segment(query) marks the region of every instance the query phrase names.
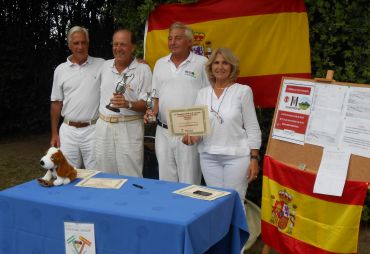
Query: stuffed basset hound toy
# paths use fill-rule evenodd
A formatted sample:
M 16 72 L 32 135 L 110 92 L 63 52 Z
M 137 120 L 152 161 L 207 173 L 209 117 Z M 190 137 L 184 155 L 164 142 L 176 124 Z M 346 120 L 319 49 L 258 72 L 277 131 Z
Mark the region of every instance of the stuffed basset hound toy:
M 44 177 L 38 179 L 38 181 L 42 186 L 46 187 L 62 185 L 67 184 L 71 182 L 76 179 L 77 173 L 76 169 L 68 163 L 62 152 L 58 148 L 52 147 L 47 150 L 46 155 L 41 158 L 40 163 L 41 167 L 47 170 L 47 171 Z

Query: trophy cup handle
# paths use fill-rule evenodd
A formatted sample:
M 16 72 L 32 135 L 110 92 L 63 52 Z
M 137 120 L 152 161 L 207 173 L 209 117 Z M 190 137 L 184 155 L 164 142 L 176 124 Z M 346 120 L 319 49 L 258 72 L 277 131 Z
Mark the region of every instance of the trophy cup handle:
M 128 85 L 129 81 L 130 82 L 134 79 L 135 75 L 134 73 L 128 74 L 129 73 L 124 73 L 121 81 L 118 82 L 115 89 L 116 94 L 123 94 L 126 92 Z M 117 113 L 119 113 L 121 109 L 110 106 L 112 105 L 111 104 L 110 102 L 107 106 L 106 104 L 106 108 Z
M 126 90 L 125 77 L 125 75 L 124 75 L 122 80 L 121 81 L 117 83 L 115 90 L 116 94 L 124 94 Z M 118 108 L 112 107 L 110 102 L 107 106 L 106 104 L 106 108 L 114 112 L 119 113 L 120 111 L 120 109 Z

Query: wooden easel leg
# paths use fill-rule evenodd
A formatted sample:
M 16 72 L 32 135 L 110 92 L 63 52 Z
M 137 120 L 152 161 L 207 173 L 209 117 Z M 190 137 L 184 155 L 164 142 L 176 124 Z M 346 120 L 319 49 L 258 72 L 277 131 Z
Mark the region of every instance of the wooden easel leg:
M 262 250 L 261 254 L 268 254 L 270 250 L 270 247 L 269 246 L 265 244 Z

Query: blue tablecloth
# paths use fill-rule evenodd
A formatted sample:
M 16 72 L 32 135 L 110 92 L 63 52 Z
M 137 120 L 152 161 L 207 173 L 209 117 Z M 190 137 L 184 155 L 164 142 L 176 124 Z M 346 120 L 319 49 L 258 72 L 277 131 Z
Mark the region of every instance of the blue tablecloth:
M 212 201 L 199 200 L 171 193 L 188 185 L 162 181 L 129 177 L 123 177 L 129 180 L 118 190 L 83 188 L 74 186 L 75 182 L 69 185 L 49 188 L 41 187 L 35 180 L 0 192 L 0 254 L 60 254 L 65 253 L 64 236 L 64 221 L 94 223 L 96 250 L 97 254 L 134 254 L 148 253 L 152 254 L 201 253 L 239 253 L 248 237 L 248 230 L 243 209 L 237 193 L 233 191 L 231 195 Z M 121 177 L 101 173 L 94 177 Z M 145 187 L 140 189 L 133 186 L 134 182 Z

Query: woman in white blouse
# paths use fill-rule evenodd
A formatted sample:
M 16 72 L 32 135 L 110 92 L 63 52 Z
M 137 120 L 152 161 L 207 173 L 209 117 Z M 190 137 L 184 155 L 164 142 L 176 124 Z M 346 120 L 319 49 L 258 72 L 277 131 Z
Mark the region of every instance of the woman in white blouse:
M 253 99 L 253 95 L 250 87 L 246 85 L 242 85 L 235 82 L 239 73 L 239 62 L 229 48 L 219 48 L 214 51 L 206 65 L 207 74 L 212 86 L 204 88 L 199 91 L 195 105 L 207 105 L 209 114 L 211 129 L 211 134 L 201 138 L 187 135 L 183 136 L 183 143 L 189 145 L 198 143 L 198 150 L 200 154 L 200 160 L 202 172 L 207 185 L 211 186 L 235 189 L 239 193 L 241 200 L 244 200 L 247 189 L 249 183 L 257 178 L 259 167 L 258 168 L 259 151 L 261 144 L 261 132 L 257 119 Z

